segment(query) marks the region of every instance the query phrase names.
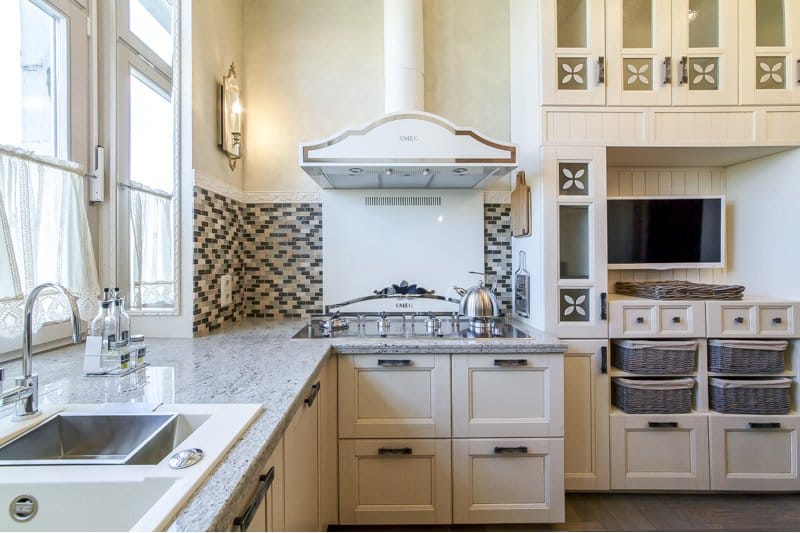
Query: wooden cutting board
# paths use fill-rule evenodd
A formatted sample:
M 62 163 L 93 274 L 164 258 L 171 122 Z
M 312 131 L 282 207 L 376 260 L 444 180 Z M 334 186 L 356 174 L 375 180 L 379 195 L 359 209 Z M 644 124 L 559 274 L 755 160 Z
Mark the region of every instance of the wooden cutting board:
M 517 237 L 522 237 L 530 235 L 531 230 L 530 225 L 531 215 L 530 210 L 530 187 L 526 184 L 524 171 L 519 171 L 516 176 L 516 185 L 511 194 L 511 216 L 512 236 Z

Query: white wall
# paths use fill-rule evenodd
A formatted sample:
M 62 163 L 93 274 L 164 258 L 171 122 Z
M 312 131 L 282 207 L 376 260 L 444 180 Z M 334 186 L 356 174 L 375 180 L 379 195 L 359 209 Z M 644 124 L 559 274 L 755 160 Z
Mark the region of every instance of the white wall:
M 237 75 L 240 79 L 248 74 L 242 63 L 242 0 L 193 0 L 191 4 L 192 10 L 192 32 L 194 36 L 192 50 L 192 165 L 197 173 L 215 178 L 241 189 L 243 184 L 243 171 L 241 161 L 233 172 L 229 167 L 228 160 L 218 147 L 217 134 L 217 85 L 227 73 L 231 62 L 235 63 Z M 247 93 L 243 91 L 243 100 L 247 106 Z M 245 121 L 251 118 L 245 113 Z
M 745 285 L 747 295 L 794 299 L 800 299 L 800 209 L 800 147 L 790 151 L 728 167 L 727 209 L 728 257 L 728 281 Z
M 527 255 L 527 269 L 531 275 L 531 317 L 525 322 L 544 330 L 544 306 L 543 239 L 542 235 L 543 219 L 541 164 L 541 115 L 539 69 L 538 62 L 531 59 L 539 57 L 538 0 L 510 0 L 509 28 L 510 44 L 509 62 L 510 80 L 510 103 L 515 112 L 510 116 L 510 140 L 519 146 L 519 165 L 526 173 L 527 182 L 531 189 L 531 236 L 523 238 L 512 238 L 512 268 L 515 272 L 519 265 L 519 252 L 524 250 Z

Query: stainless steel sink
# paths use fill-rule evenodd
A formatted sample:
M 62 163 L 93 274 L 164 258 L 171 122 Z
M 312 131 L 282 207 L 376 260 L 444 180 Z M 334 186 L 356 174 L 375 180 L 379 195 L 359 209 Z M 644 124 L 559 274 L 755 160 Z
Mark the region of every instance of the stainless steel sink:
M 178 415 L 170 413 L 155 413 L 119 414 L 62 412 L 0 447 L 0 466 L 41 465 L 120 465 L 125 464 L 148 465 L 158 464 L 175 446 Z

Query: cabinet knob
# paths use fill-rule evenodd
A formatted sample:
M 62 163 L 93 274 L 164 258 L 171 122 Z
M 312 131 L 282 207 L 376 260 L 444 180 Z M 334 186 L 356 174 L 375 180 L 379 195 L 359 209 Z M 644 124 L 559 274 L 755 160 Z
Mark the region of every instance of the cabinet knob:
M 734 322 L 737 324 L 743 324 L 744 322 L 744 318 L 740 316 L 734 318 Z
M 780 317 L 776 317 L 772 318 L 772 323 L 775 324 L 781 324 L 782 322 L 782 318 Z
M 679 324 L 681 322 L 681 318 L 679 316 L 675 316 L 672 318 L 672 322 L 675 324 Z
M 645 322 L 645 321 L 644 317 L 637 317 L 636 319 L 636 323 L 639 324 L 644 324 Z

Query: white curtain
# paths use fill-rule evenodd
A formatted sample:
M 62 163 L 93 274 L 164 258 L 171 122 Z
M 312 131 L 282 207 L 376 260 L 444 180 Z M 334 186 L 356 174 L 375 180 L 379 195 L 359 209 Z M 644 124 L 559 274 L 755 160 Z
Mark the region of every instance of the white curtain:
M 91 320 L 97 309 L 97 300 L 100 290 L 89 225 L 86 213 L 83 171 L 77 164 L 59 161 L 7 146 L 0 146 L 0 337 L 9 338 L 18 337 L 22 331 L 24 298 L 32 288 L 43 282 L 59 282 L 76 297 L 82 320 Z M 39 329 L 43 324 L 64 321 L 69 319 L 67 302 L 53 294 L 43 293 L 34 311 L 34 328 Z
M 174 260 L 175 239 L 172 195 L 161 191 L 157 191 L 137 183 L 130 190 L 130 220 L 131 228 L 130 251 L 131 256 L 132 294 L 131 308 L 140 309 L 171 309 L 175 307 L 176 274 Z

